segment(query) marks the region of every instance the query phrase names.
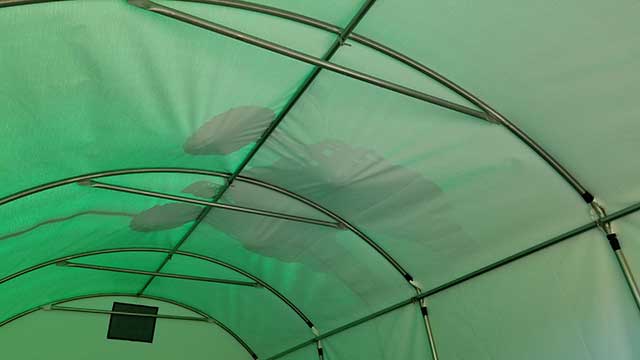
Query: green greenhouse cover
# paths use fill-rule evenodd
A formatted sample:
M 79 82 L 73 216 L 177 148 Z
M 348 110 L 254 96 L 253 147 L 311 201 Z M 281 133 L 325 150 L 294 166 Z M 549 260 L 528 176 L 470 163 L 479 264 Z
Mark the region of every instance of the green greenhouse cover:
M 640 270 L 640 4 L 637 0 L 564 0 L 560 1 L 466 0 L 156 0 L 0 0 L 0 353 L 3 359 L 126 359 L 441 360 L 640 359 L 640 294 L 634 278 Z M 152 343 L 107 339 L 109 318 L 134 314 L 111 309 L 114 302 L 151 306 L 156 331 Z

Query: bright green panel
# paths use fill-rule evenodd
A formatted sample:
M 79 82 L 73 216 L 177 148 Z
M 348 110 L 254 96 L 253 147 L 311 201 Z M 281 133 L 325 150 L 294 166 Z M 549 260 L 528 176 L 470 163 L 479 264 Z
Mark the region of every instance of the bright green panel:
M 637 95 L 640 91 L 640 55 L 638 19 L 640 15 L 640 3 L 634 0 L 599 1 L 595 0 L 545 1 L 516 2 L 508 0 L 400 1 L 380 0 L 358 28 L 358 32 L 376 39 L 425 63 L 471 90 L 505 114 L 553 154 L 611 208 L 622 207 L 640 196 L 640 188 L 636 181 L 640 174 L 640 166 L 620 166 L 620 161 L 632 161 L 637 150 L 640 109 L 637 105 Z
M 128 293 L 135 294 L 144 284 L 146 278 L 138 275 L 99 271 L 74 269 L 52 265 L 23 275 L 0 285 L 0 322 L 24 311 L 60 300 L 80 295 L 107 293 Z
M 229 7 L 181 1 L 166 1 L 156 1 L 161 4 L 204 19 L 241 31 L 296 50 L 304 52 L 317 57 L 322 57 L 331 44 L 337 35 L 292 21 L 273 16 L 265 15 L 257 12 L 240 10 Z
M 328 359 L 343 360 L 353 359 L 400 360 L 431 359 L 426 332 L 424 320 L 417 305 L 406 306 L 343 332 L 323 340 L 323 344 Z
M 253 2 L 291 11 L 328 22 L 341 26 L 346 26 L 364 2 L 363 0 L 335 0 L 313 1 L 287 0 L 255 0 Z
M 307 315 L 320 331 L 336 327 L 412 295 L 412 289 L 397 272 L 359 238 L 348 231 L 255 216 L 213 211 L 183 245 L 183 249 L 219 258 L 258 276 L 285 295 Z
M 279 185 L 308 197 L 336 212 L 359 227 L 393 256 L 426 288 L 436 286 L 582 224 L 590 217 L 582 200 L 543 162 L 502 127 L 327 72 L 323 71 L 251 163 L 247 174 Z
M 429 298 L 432 323 L 440 355 L 444 359 L 519 359 L 526 360 L 551 359 L 608 359 L 631 360 L 640 357 L 640 316 L 607 241 L 597 229 L 589 232 L 469 281 Z
M 124 1 L 65 1 L 55 3 L 4 8 L 0 10 L 0 104 L 0 116 L 3 120 L 3 147 L 0 156 L 0 183 L 4 195 L 36 184 L 93 171 L 132 167 L 175 166 L 227 170 L 234 168 L 310 71 L 310 66 L 129 5 Z
M 311 330 L 288 306 L 266 289 L 233 285 L 200 282 L 163 278 L 155 278 L 144 294 L 166 297 L 194 306 L 209 314 L 220 321 L 233 330 L 248 343 L 260 357 L 274 353 L 283 347 L 289 347 L 307 339 L 311 336 Z
M 126 341 L 106 340 L 106 334 L 109 322 L 109 316 L 94 314 L 46 311 L 39 311 L 0 328 L 0 337 L 4 355 L 14 359 L 28 360 L 55 359 L 84 360 L 84 359 L 109 360 L 116 358 L 125 360 L 144 359 L 181 359 L 187 354 L 190 359 L 215 359 L 246 360 L 252 357 L 225 331 L 213 324 L 198 322 L 157 319 L 153 344 Z M 76 306 L 109 310 L 114 301 L 140 304 L 159 307 L 159 313 L 186 316 L 199 316 L 194 313 L 164 302 L 128 297 L 107 297 L 69 302 L 64 306 Z
M 188 225 L 178 225 L 174 229 L 152 232 L 144 230 L 150 223 L 144 212 L 151 208 L 171 206 L 167 201 L 98 189 L 72 184 L 36 194 L 13 202 L 0 207 L 0 217 L 2 221 L 0 236 L 0 255 L 4 259 L 0 267 L 0 274 L 5 275 L 18 271 L 29 266 L 60 257 L 87 251 L 125 247 L 157 247 L 169 249 L 173 247 L 187 230 Z

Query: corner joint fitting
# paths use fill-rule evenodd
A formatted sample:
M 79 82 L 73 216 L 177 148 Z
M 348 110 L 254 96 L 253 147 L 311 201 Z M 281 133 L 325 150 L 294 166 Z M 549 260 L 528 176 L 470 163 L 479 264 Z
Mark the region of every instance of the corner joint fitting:
M 590 204 L 592 215 L 595 219 L 596 224 L 607 236 L 614 233 L 612 229 L 611 223 L 609 221 L 605 221 L 607 214 L 605 208 L 601 205 L 594 199 Z

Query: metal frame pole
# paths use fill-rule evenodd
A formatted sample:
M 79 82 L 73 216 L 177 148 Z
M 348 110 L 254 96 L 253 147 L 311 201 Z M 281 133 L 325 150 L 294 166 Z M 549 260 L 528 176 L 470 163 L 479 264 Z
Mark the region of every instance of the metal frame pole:
M 124 268 L 76 263 L 64 260 L 56 263 L 56 265 L 65 267 L 86 269 L 112 272 L 125 273 L 139 275 L 146 275 L 169 278 L 176 279 L 197 281 L 241 286 L 261 288 L 262 286 L 255 282 L 232 280 L 206 277 L 171 273 L 162 273 L 158 272 Z
M 421 311 L 424 321 L 428 339 L 430 351 L 432 356 L 432 360 L 438 360 L 438 354 L 432 327 L 429 317 L 429 313 L 428 309 L 426 305 L 426 299 L 422 298 L 419 303 Z
M 432 360 L 439 360 L 435 339 L 432 326 L 430 321 L 428 308 L 426 304 L 426 298 L 423 298 L 418 302 L 420 309 L 424 322 L 430 350 L 431 354 Z
M 249 214 L 275 218 L 285 220 L 323 226 L 339 229 L 343 229 L 339 223 L 293 215 L 270 211 L 251 208 L 208 201 L 179 196 L 122 186 L 113 185 L 90 180 L 81 182 L 78 182 L 79 185 L 92 187 L 93 188 L 109 190 L 126 193 L 168 200 L 216 208 Z
M 135 313 L 107 310 L 88 308 L 63 306 L 59 305 L 46 305 L 41 307 L 41 310 L 48 311 L 59 311 L 74 312 L 109 315 L 119 315 L 134 316 L 147 317 L 161 319 L 181 320 L 188 321 L 211 322 L 209 318 L 188 316 L 171 315 L 161 314 L 153 314 Z

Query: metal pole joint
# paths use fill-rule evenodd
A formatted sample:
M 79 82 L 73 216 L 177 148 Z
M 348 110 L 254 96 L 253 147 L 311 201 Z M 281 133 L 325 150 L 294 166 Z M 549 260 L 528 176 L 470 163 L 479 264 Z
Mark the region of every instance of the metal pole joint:
M 613 229 L 611 220 L 608 216 L 604 207 L 595 200 L 591 202 L 592 213 L 598 218 L 595 221 L 598 228 L 602 230 L 608 241 L 611 248 L 615 255 L 619 265 L 623 273 L 626 282 L 633 297 L 636 306 L 640 309 L 640 290 L 634 277 L 633 273 L 624 253 L 617 235 Z
M 594 217 L 598 228 L 602 230 L 606 236 L 608 236 L 613 233 L 611 222 L 607 216 L 606 209 L 596 200 L 594 200 L 589 204 L 591 208 L 592 217 Z

